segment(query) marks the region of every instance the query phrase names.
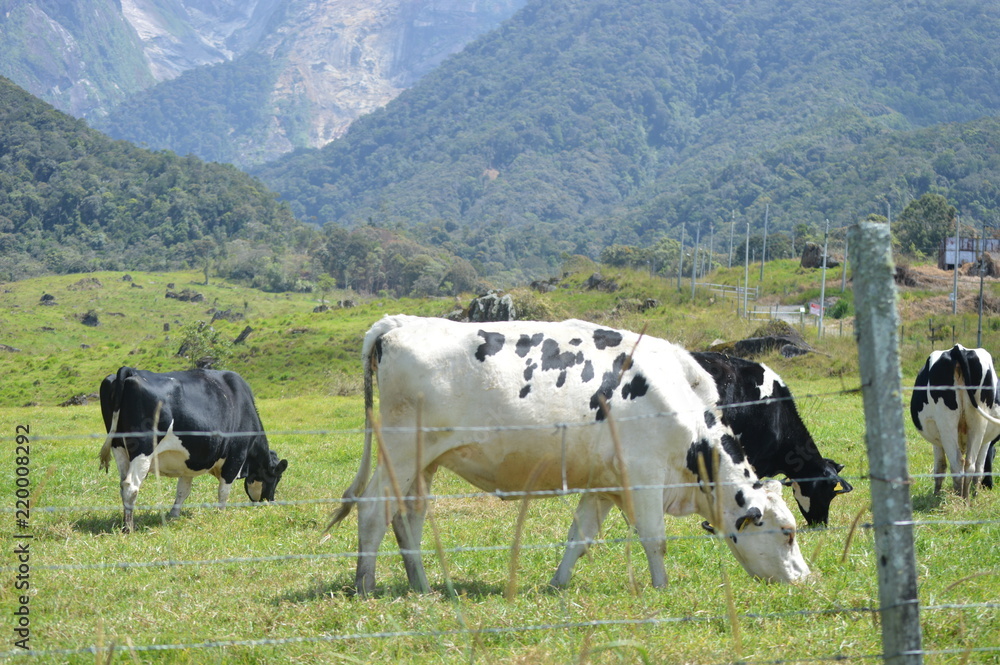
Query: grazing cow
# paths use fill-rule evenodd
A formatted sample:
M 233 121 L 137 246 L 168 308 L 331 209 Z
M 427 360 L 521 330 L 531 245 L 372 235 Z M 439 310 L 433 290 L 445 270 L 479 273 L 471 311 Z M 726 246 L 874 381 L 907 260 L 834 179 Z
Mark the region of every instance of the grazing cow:
M 229 371 L 199 370 L 157 373 L 123 366 L 118 372 L 105 378 L 100 387 L 101 409 L 108 435 L 100 453 L 101 467 L 107 471 L 112 453 L 119 469 L 124 513 L 124 532 L 134 530 L 133 513 L 135 500 L 142 482 L 151 468 L 159 475 L 178 478 L 176 498 L 169 516 L 177 517 L 191 489 L 193 477 L 208 473 L 219 479 L 218 502 L 224 508 L 233 481 L 245 477 L 245 489 L 251 501 L 273 501 L 275 489 L 287 465 L 268 445 L 250 387 L 238 374 Z
M 971 489 L 980 478 L 985 486 L 992 489 L 992 463 L 993 445 L 1000 434 L 1000 407 L 996 372 L 990 354 L 982 348 L 969 349 L 956 344 L 951 350 L 932 352 L 917 377 L 910 405 L 911 418 L 917 429 L 934 447 L 935 494 L 940 492 L 945 472 L 950 467 L 954 490 L 963 498 L 968 498 Z
M 365 596 L 375 587 L 375 555 L 390 520 L 399 543 L 411 588 L 429 590 L 419 550 L 425 509 L 421 499 L 438 468 L 444 466 L 483 490 L 509 492 L 605 488 L 602 492 L 583 492 L 569 535 L 565 554 L 550 584 L 566 586 L 574 564 L 592 542 L 611 507 L 617 504 L 630 518 L 645 551 L 654 588 L 666 586 L 664 514 L 683 515 L 698 512 L 716 525 L 747 572 L 761 579 L 792 582 L 810 573 L 796 542 L 795 520 L 782 499 L 779 482 L 760 483 L 728 428 L 717 419 L 715 384 L 686 351 L 662 340 L 573 320 L 560 323 L 514 322 L 472 324 L 399 315 L 383 317 L 364 338 L 365 401 L 371 418 L 373 372 L 377 372 L 384 448 L 370 481 L 372 450 L 370 419 L 359 470 L 329 526 L 338 523 L 358 503 L 359 543 L 356 589 Z M 388 508 L 384 499 L 394 497 L 398 487 L 406 498 L 407 510 L 400 512 L 394 500 Z M 418 421 L 423 429 L 420 440 L 414 432 Z
M 711 352 L 693 352 L 693 358 L 714 378 L 719 394 L 719 403 L 723 423 L 729 426 L 742 446 L 749 461 L 759 476 L 768 478 L 783 473 L 791 482 L 794 496 L 809 525 L 828 523 L 830 504 L 835 496 L 851 491 L 853 487 L 838 474 L 844 466 L 821 455 L 813 439 L 798 413 L 790 391 L 780 377 L 766 365 L 739 358 Z

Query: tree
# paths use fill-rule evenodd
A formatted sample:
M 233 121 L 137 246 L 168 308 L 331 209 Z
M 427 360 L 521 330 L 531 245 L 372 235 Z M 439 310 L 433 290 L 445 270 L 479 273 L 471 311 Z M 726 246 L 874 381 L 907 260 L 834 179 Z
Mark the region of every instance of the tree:
M 957 209 L 948 203 L 947 199 L 939 194 L 928 193 L 907 205 L 896 221 L 891 226 L 903 252 L 931 254 L 936 252 L 944 239 L 954 232 Z

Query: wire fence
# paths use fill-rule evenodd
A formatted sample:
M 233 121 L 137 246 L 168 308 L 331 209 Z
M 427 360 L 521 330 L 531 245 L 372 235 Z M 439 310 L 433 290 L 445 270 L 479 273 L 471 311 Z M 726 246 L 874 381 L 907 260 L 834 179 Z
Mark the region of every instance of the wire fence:
M 990 539 L 1000 519 L 960 517 L 934 519 L 886 516 L 878 496 L 881 491 L 905 492 L 905 505 L 910 506 L 909 493 L 914 483 L 936 480 L 936 474 L 910 474 L 906 469 L 906 451 L 902 451 L 903 472 L 872 463 L 867 475 L 845 475 L 856 484 L 855 492 L 868 490 L 872 496 L 871 518 L 865 505 L 850 525 L 834 525 L 822 532 L 821 538 L 842 542 L 845 559 L 860 534 L 868 534 L 876 541 L 870 558 L 879 560 L 872 566 L 879 577 L 879 603 L 851 604 L 760 612 L 734 606 L 730 590 L 727 609 L 667 616 L 658 611 L 641 617 L 576 620 L 523 620 L 505 624 L 477 625 L 465 622 L 455 593 L 457 627 L 445 628 L 374 630 L 354 629 L 305 631 L 302 635 L 253 638 L 221 637 L 207 640 L 167 640 L 163 643 L 85 644 L 68 648 L 14 650 L 0 653 L 2 657 L 20 656 L 53 659 L 91 654 L 109 660 L 117 650 L 131 653 L 184 652 L 188 655 L 203 653 L 209 658 L 226 649 L 273 647 L 378 641 L 395 642 L 417 637 L 430 640 L 466 640 L 473 644 L 490 636 L 569 633 L 621 627 L 660 629 L 687 624 L 729 626 L 735 644 L 739 642 L 738 625 L 748 624 L 785 630 L 789 620 L 818 621 L 834 618 L 855 622 L 869 620 L 883 628 L 882 650 L 830 644 L 819 645 L 807 656 L 718 659 L 703 662 L 733 662 L 764 664 L 885 661 L 893 664 L 922 662 L 925 657 L 966 662 L 972 660 L 991 661 L 1000 657 L 1000 646 L 955 638 L 952 644 L 938 638 L 930 648 L 921 643 L 920 625 L 905 624 L 906 613 L 928 617 L 942 616 L 938 623 L 948 623 L 957 612 L 959 626 L 979 619 L 996 628 L 1000 603 L 987 601 L 942 602 L 947 593 L 996 574 L 998 560 L 988 560 L 945 588 L 937 597 L 920 602 L 915 585 L 894 599 L 886 595 L 885 568 L 889 568 L 889 554 L 899 554 L 903 548 L 888 554 L 880 540 L 888 534 L 911 541 L 924 539 L 925 535 L 945 533 L 957 550 L 960 539 Z M 162 568 L 200 571 L 217 566 L 279 565 L 332 560 L 352 560 L 359 555 L 352 548 L 320 552 L 298 551 L 241 556 L 176 557 L 169 555 L 142 560 L 113 559 L 81 563 L 52 561 L 33 562 L 33 573 L 118 572 Z M 510 492 L 448 492 L 415 497 L 433 504 L 498 498 L 527 505 L 529 499 L 549 497 L 582 497 L 590 493 L 623 493 L 648 489 L 671 490 L 688 488 L 699 492 L 699 482 L 677 484 L 594 487 L 564 487 L 553 490 L 530 490 Z M 494 552 L 513 557 L 521 551 L 559 550 L 574 542 L 564 539 L 522 543 L 516 534 L 513 543 L 491 545 L 471 544 L 442 544 L 434 524 L 433 547 L 402 551 L 438 558 L 444 570 L 446 561 L 467 554 Z M 104 503 L 89 505 L 31 505 L 32 512 L 45 514 L 55 519 L 65 515 L 95 516 L 101 520 L 121 510 L 118 504 Z M 339 496 L 321 495 L 302 499 L 274 501 L 272 507 L 277 519 L 301 509 L 330 506 L 331 510 L 341 502 Z M 365 430 L 330 430 L 268 431 L 269 437 L 363 437 Z M 461 431 L 514 434 L 538 426 L 504 427 L 491 425 L 481 427 L 420 428 L 420 433 Z M 86 433 L 51 436 L 32 435 L 32 444 L 63 442 L 67 440 L 106 440 L 106 434 Z M 642 545 L 642 539 L 631 533 L 621 537 L 603 537 L 579 542 L 599 546 Z M 902 409 L 902 387 L 877 387 L 892 409 Z M 668 542 L 695 540 L 723 541 L 727 535 L 686 534 L 666 536 Z M 574 427 L 593 427 L 597 424 L 553 423 L 541 427 L 559 436 Z M 387 507 L 406 504 L 406 496 L 375 496 L 356 500 L 385 502 Z M 881 333 L 889 343 L 894 343 L 896 324 L 890 318 Z M 898 565 L 916 565 L 921 557 L 910 548 Z M 887 626 L 900 631 L 910 642 L 893 641 L 885 637 Z M 187 504 L 187 510 L 212 509 L 219 504 L 206 502 Z M 139 510 L 162 511 L 171 507 L 171 503 L 139 506 Z M 399 557 L 400 549 L 385 549 L 378 557 Z M 18 564 L 2 567 L 8 577 L 19 572 Z M 870 391 L 875 385 L 862 377 L 862 390 Z M 644 415 L 655 428 L 655 420 L 668 414 Z M 229 508 L 245 508 L 254 504 L 234 501 Z M 868 440 L 870 461 L 878 453 L 871 449 L 878 444 Z M 417 429 L 396 429 L 419 439 Z M 824 395 L 801 396 L 797 399 L 823 400 Z M 841 391 L 835 395 L 856 394 L 857 389 Z M 880 366 L 876 369 L 891 375 L 892 371 Z M 5 507 L 0 512 L 9 513 L 18 509 Z M 952 388 L 943 386 L 925 388 L 931 390 Z M 624 642 L 616 642 L 611 646 L 630 646 Z M 236 435 L 216 431 L 217 436 Z M 817 590 L 817 606 L 823 589 Z M 871 568 L 860 574 L 872 576 Z M 870 431 L 873 420 L 866 418 Z M 902 437 L 901 421 L 896 421 Z M 175 577 L 173 584 L 184 584 Z
M 513 626 L 394 631 L 368 631 L 253 639 L 222 639 L 162 644 L 138 644 L 118 645 L 114 648 L 135 653 L 224 649 L 234 647 L 279 647 L 295 645 L 341 643 L 368 640 L 397 640 L 415 637 L 444 638 L 461 635 L 472 640 L 487 635 L 587 630 L 602 627 L 628 626 L 656 628 L 688 623 L 724 624 L 732 618 L 722 614 L 709 615 L 528 623 Z M 317 553 L 305 552 L 255 556 L 234 556 L 210 558 L 102 561 L 90 563 L 36 563 L 33 571 L 122 571 L 153 568 L 201 568 L 210 566 L 272 564 L 284 562 L 353 560 L 358 554 L 353 549 Z M 504 492 L 471 491 L 430 494 L 423 498 L 432 503 L 498 498 L 509 501 L 625 491 L 624 486 Z M 739 622 L 779 622 L 793 617 L 805 618 L 835 615 L 858 618 L 879 615 L 885 608 L 865 605 L 825 609 L 809 609 L 784 612 L 744 612 L 736 614 Z M 34 505 L 31 511 L 55 516 L 114 515 L 120 512 L 120 504 L 104 503 L 93 505 Z M 979 528 L 1000 526 L 1000 519 L 915 519 L 890 525 L 934 529 L 946 527 Z M 465 554 L 486 552 L 511 553 L 512 544 L 488 546 L 458 545 L 418 550 L 422 556 L 454 557 Z M 882 653 L 841 653 L 837 655 L 818 654 L 807 659 L 742 660 L 748 663 L 772 663 L 849 661 L 860 662 L 883 659 Z M 10 651 L 0 655 L 50 657 L 106 653 L 109 648 L 91 645 L 74 648 Z M 270 432 L 271 437 L 344 437 L 360 439 L 366 431 L 356 429 L 290 430 Z M 994 612 L 1000 609 L 1000 603 L 938 603 L 921 606 L 924 612 Z M 274 501 L 271 509 L 292 511 L 302 507 L 329 506 L 331 510 L 341 502 L 338 496 L 320 496 L 312 498 Z M 993 657 L 1000 648 L 984 645 L 961 649 L 921 649 L 920 655 Z M 850 526 L 829 526 L 824 533 L 849 541 L 855 531 L 870 532 L 875 526 L 870 520 Z M 33 444 L 105 439 L 106 435 L 93 433 L 33 437 Z M 421 428 L 425 431 L 518 432 L 529 427 Z M 603 538 L 587 541 L 590 546 L 641 544 L 641 539 L 634 535 L 620 538 Z M 561 541 L 518 544 L 520 550 L 561 550 L 569 543 Z M 834 393 L 800 395 L 798 401 L 820 401 L 857 392 L 850 389 Z M 697 482 L 652 486 L 633 486 L 630 490 L 697 488 Z M 702 533 L 667 537 L 667 542 L 686 540 L 707 540 L 723 538 Z M 219 506 L 213 502 L 188 503 L 187 510 L 209 510 Z M 934 481 L 936 474 L 911 474 L 908 483 Z M 168 511 L 170 503 L 137 506 L 137 510 Z M 397 497 L 358 498 L 358 501 L 397 502 Z M 399 557 L 400 549 L 380 551 L 379 557 Z M 535 429 L 561 431 L 568 425 L 554 424 Z M 251 508 L 252 502 L 233 502 L 229 508 Z M 844 476 L 863 487 L 866 476 Z M 954 389 L 949 386 L 929 386 L 923 390 Z M 414 429 L 399 428 L 401 432 L 417 437 Z M 4 566 L 4 573 L 16 573 L 16 566 Z M 235 436 L 240 433 L 217 432 L 217 436 Z M 14 512 L 12 507 L 0 507 L 0 513 Z

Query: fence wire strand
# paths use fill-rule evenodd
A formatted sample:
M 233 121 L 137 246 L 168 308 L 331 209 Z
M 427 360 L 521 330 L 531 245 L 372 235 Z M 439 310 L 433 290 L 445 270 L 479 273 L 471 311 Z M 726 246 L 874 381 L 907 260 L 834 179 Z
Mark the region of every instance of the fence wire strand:
M 365 632 L 308 635 L 277 638 L 216 640 L 186 643 L 96 646 L 71 648 L 0 652 L 2 658 L 17 656 L 42 657 L 129 652 L 133 653 L 290 645 L 423 637 L 477 636 L 544 631 L 579 630 L 620 626 L 659 626 L 683 623 L 726 623 L 732 617 L 718 616 L 651 617 L 640 619 L 601 619 L 586 621 L 569 621 L 516 626 L 475 628 L 464 626 L 450 630 Z M 354 558 L 357 552 L 300 553 L 184 560 L 179 559 L 83 564 L 37 564 L 34 569 L 47 571 L 120 570 L 144 568 L 311 561 Z M 698 488 L 699 482 L 668 485 L 520 491 L 468 492 L 420 496 L 427 501 L 498 498 L 506 501 L 540 497 L 564 497 L 573 494 L 620 492 L 641 489 Z M 800 610 L 772 613 L 745 613 L 736 615 L 739 620 L 776 620 L 798 617 L 838 615 L 878 614 L 880 607 L 851 607 L 817 610 Z M 418 432 L 482 432 L 544 430 L 565 434 L 569 428 L 595 426 L 601 423 L 555 423 L 541 426 L 420 427 Z M 860 654 L 839 653 L 801 658 L 739 661 L 748 665 L 773 665 L 874 660 L 882 658 L 882 653 Z M 280 437 L 363 437 L 366 430 L 362 428 L 307 430 L 268 430 L 267 435 L 273 441 Z M 32 506 L 32 511 L 50 514 L 75 513 L 118 513 L 118 505 L 54 505 Z M 924 519 L 896 523 L 892 525 L 931 528 L 950 526 L 997 526 L 1000 520 Z M 463 546 L 414 550 L 422 555 L 508 551 L 509 545 Z M 921 605 L 921 610 L 930 612 L 947 611 L 1000 610 L 998 603 L 939 604 Z M 273 501 L 270 506 L 277 509 L 339 504 L 340 497 L 321 497 L 306 499 Z M 107 439 L 108 434 L 84 433 L 53 435 L 32 435 L 32 443 Z M 965 648 L 921 650 L 922 655 L 937 656 L 1000 653 L 1000 647 L 971 647 Z M 763 402 L 822 400 L 830 396 L 861 395 L 861 387 L 823 393 L 811 393 L 792 398 L 767 398 Z M 575 541 L 519 544 L 518 548 L 526 550 L 562 549 Z M 587 545 L 604 545 L 642 542 L 639 536 L 623 538 L 587 539 Z M 724 535 L 697 534 L 667 537 L 666 540 L 723 539 Z M 888 480 L 905 483 L 938 478 L 943 474 L 911 474 L 909 478 Z M 387 496 L 355 499 L 361 501 L 397 502 L 417 497 Z M 904 387 L 904 391 L 961 390 L 953 386 Z M 671 413 L 662 412 L 628 418 L 619 418 L 618 422 L 661 418 Z M 185 510 L 217 508 L 218 502 L 186 503 Z M 173 503 L 136 506 L 136 510 L 169 510 Z M 417 428 L 382 428 L 382 432 L 417 434 Z M 222 437 L 252 434 L 248 432 L 209 432 L 210 436 Z M 228 503 L 229 508 L 247 508 L 260 506 L 250 502 Z M 374 554 L 379 557 L 398 556 L 402 550 L 393 549 Z M 150 433 L 115 433 L 115 438 L 142 437 Z M 754 405 L 760 402 L 745 402 L 719 406 L 723 409 Z M 854 527 L 827 527 L 822 533 L 849 531 Z M 866 476 L 843 476 L 858 483 L 876 479 Z M 857 525 L 859 529 L 870 530 L 876 526 L 868 522 Z M 14 512 L 14 508 L 0 506 L 0 513 Z M 0 570 L 10 572 L 15 566 L 2 566 Z M 193 433 L 174 431 L 179 436 Z

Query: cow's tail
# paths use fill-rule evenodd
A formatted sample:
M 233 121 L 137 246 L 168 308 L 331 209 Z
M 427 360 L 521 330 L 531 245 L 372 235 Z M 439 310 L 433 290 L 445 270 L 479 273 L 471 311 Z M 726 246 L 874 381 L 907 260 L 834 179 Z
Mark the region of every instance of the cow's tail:
M 119 412 L 116 410 L 113 416 L 112 424 L 105 441 L 99 453 L 100 469 L 106 472 L 108 471 L 111 457 L 111 453 L 112 443 L 117 427 Z
M 107 427 L 108 433 L 105 441 L 99 453 L 99 468 L 107 472 L 110 464 L 112 444 L 117 429 L 121 406 L 124 386 L 124 381 L 136 372 L 133 368 L 122 366 L 114 376 L 110 375 L 102 382 L 101 389 L 102 412 L 107 405 L 111 414 L 111 420 Z M 106 400 L 109 404 L 105 405 Z
M 977 392 L 979 387 L 972 378 L 967 356 L 964 349 L 956 345 L 950 352 L 952 363 L 960 369 L 963 383 L 966 387 L 966 392 L 973 407 L 983 413 L 983 410 L 977 402 Z
M 371 472 L 374 393 L 374 375 L 381 355 L 380 338 L 392 329 L 403 326 L 410 317 L 403 315 L 391 316 L 387 315 L 377 322 L 365 336 L 362 351 L 362 358 L 364 370 L 364 398 L 366 415 L 364 445 L 360 466 L 352 483 L 343 494 L 341 504 L 324 531 L 327 531 L 348 516 L 354 505 L 367 486 Z

